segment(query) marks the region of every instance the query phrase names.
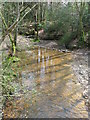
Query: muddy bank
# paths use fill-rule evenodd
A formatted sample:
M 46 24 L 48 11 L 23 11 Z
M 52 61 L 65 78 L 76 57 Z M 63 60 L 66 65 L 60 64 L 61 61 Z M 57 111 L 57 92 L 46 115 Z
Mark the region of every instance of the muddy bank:
M 28 49 L 34 46 L 32 45 L 37 45 L 38 46 L 50 48 L 61 49 L 65 49 L 65 47 L 64 46 L 60 46 L 58 45 L 58 41 L 57 40 L 51 41 L 53 40 L 40 40 L 40 42 L 33 42 L 33 39 L 29 38 L 28 38 L 24 36 L 19 35 L 17 41 L 17 47 L 19 47 L 19 49 L 24 50 L 30 50 Z M 1 44 L 0 50 L 4 50 L 9 48 L 10 46 L 10 42 L 8 36 L 7 36 L 4 41 L 3 43 L 2 41 L 2 46 Z M 2 48 L 1 49 L 1 47 L 2 47 Z

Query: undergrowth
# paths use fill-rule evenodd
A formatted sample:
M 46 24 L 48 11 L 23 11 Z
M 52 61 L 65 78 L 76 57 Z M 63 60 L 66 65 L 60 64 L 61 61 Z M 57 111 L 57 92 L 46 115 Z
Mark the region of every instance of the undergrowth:
M 15 57 L 12 57 L 4 56 L 2 62 L 2 70 L 3 68 L 2 76 L 2 92 L 3 96 L 6 96 L 6 98 L 10 97 L 10 95 L 13 95 L 15 88 L 14 84 L 13 83 L 14 79 L 15 80 L 17 76 L 17 68 L 15 67 L 15 63 L 19 61 L 19 58 Z

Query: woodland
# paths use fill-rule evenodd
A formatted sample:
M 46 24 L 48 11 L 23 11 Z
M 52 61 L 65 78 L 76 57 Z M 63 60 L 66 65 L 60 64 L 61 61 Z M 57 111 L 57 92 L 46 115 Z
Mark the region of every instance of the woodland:
M 87 91 L 88 89 L 88 51 L 90 32 L 90 2 L 47 2 L 4 2 L 0 3 L 0 54 L 1 58 L 0 65 L 2 65 L 1 80 L 0 84 L 1 82 L 3 101 L 2 99 L 4 117 L 12 118 L 19 117 L 24 118 L 33 117 L 31 118 L 37 117 L 35 118 L 58 117 L 56 118 L 62 117 L 66 118 L 69 117 L 88 118 L 87 112 L 88 113 L 87 107 L 90 107 L 89 99 Z M 54 100 L 57 96 L 57 101 L 55 105 L 59 107 L 54 107 L 52 111 L 50 108 L 54 105 Z M 65 98 L 69 99 L 64 103 L 60 106 L 59 103 L 65 100 Z M 77 99 L 82 100 L 82 104 L 77 103 Z M 78 87 L 80 92 L 73 92 L 75 89 L 76 91 Z M 69 96 L 72 92 L 76 97 Z M 52 81 L 56 82 L 52 84 L 56 86 L 51 85 Z M 65 112 L 65 109 L 68 109 L 67 112 Z M 72 72 L 68 73 L 70 69 Z M 64 112 L 61 114 L 60 110 Z M 24 99 L 26 104 L 23 103 Z M 61 106 L 62 106 L 63 111 L 61 110 Z M 69 115 L 68 111 L 71 110 Z M 49 99 L 47 95 L 51 97 Z M 32 102 L 30 104 L 28 100 Z M 69 107 L 73 105 L 75 107 Z M 85 112 L 79 112 L 85 110 Z M 17 112 L 13 111 L 16 109 Z M 72 66 L 72 71 L 70 66 Z M 51 110 L 53 114 L 50 113 Z M 69 88 L 72 87 L 72 90 Z M 69 101 L 72 100 L 72 103 Z M 27 110 L 28 112 L 24 111 Z M 76 94 L 79 93 L 79 95 Z

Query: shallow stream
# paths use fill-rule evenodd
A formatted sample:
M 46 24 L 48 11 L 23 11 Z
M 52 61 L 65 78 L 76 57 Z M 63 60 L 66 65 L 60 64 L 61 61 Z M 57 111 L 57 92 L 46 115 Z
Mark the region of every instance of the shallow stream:
M 21 61 L 18 66 L 19 70 L 18 71 L 19 76 L 17 81 L 22 87 L 23 85 L 22 90 L 19 91 L 20 96 L 15 96 L 13 100 L 7 103 L 5 108 L 4 109 L 4 117 L 7 118 L 87 118 L 88 116 L 88 112 L 87 112 L 84 100 L 82 96 L 82 89 L 79 83 L 77 83 L 77 79 L 73 72 L 71 65 L 72 59 L 72 54 L 70 53 L 60 52 L 56 50 L 53 50 L 39 47 L 35 47 L 28 51 L 26 51 L 18 52 L 18 55 L 21 60 Z M 24 91 L 25 93 L 22 92 Z

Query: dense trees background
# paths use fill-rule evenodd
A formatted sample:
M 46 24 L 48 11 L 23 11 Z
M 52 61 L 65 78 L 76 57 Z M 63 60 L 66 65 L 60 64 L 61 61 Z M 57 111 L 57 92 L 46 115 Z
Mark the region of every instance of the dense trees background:
M 10 3 L 7 2 L 0 4 L 1 11 L 0 13 L 0 17 L 2 21 L 1 28 L 0 30 L 2 31 L 2 38 L 0 41 L 0 45 L 4 40 L 5 38 L 8 34 L 10 41 L 11 51 L 10 56 L 3 59 L 3 80 L 2 78 L 3 93 L 7 95 L 12 95 L 13 91 L 14 91 L 14 87 L 12 83 L 14 78 L 18 75 L 15 74 L 16 70 L 17 69 L 12 70 L 12 65 L 14 68 L 14 64 L 13 63 L 19 60 L 15 56 L 17 48 L 17 36 L 20 34 L 28 37 L 33 38 L 34 42 L 38 42 L 40 40 L 57 40 L 59 45 L 72 50 L 74 48 L 82 48 L 87 47 L 87 44 L 89 40 L 90 32 L 89 28 L 90 24 L 90 18 L 89 20 L 90 14 L 90 3 L 86 3 L 82 2 L 78 3 L 66 3 L 68 4 L 62 3 L 51 3 L 53 2 L 45 3 L 19 3 Z
M 9 34 L 10 39 L 12 39 L 10 36 L 11 32 L 14 36 L 14 40 L 11 40 L 12 44 L 13 52 L 14 50 L 15 52 L 13 43 L 16 46 L 17 33 L 26 35 L 30 37 L 34 36 L 34 37 L 36 40 L 41 39 L 45 39 L 50 40 L 50 39 L 54 40 L 58 40 L 60 45 L 64 45 L 67 47 L 65 48 L 70 48 L 70 43 L 71 45 L 74 40 L 77 47 L 87 44 L 87 41 L 89 33 L 89 8 L 90 4 L 88 3 L 81 2 L 79 3 L 66 3 L 68 4 L 62 3 L 54 3 L 50 2 L 50 3 L 9 3 L 3 3 L 2 8 L 2 23 L 2 28 L 3 40 L 5 37 L 5 35 Z M 30 12 L 29 9 L 33 7 L 35 4 L 36 5 Z M 39 35 L 40 32 L 38 31 L 43 30 L 43 31 L 44 32 Z M 5 24 L 6 22 L 6 26 Z M 14 23 L 16 24 L 13 24 Z M 12 42 L 13 41 L 15 42 Z

